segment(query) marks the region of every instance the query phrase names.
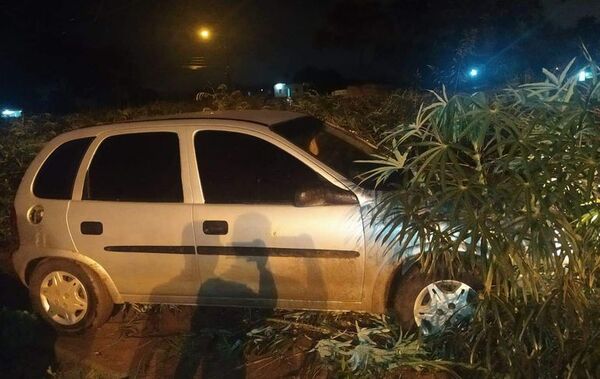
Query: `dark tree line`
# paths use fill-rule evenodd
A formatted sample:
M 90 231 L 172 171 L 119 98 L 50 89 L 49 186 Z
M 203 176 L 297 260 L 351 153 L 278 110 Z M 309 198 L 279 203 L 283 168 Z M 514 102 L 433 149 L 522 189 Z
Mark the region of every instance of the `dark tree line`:
M 584 18 L 572 27 L 564 28 L 549 22 L 540 0 L 325 0 L 316 4 L 298 0 L 281 1 L 271 0 L 180 0 L 169 2 L 154 0 L 128 0 L 50 1 L 22 0 L 5 2 L 0 9 L 0 35 L 4 36 L 0 54 L 0 106 L 13 105 L 26 107 L 28 111 L 60 112 L 103 106 L 132 106 L 162 96 L 184 96 L 190 98 L 196 82 L 207 79 L 208 69 L 198 74 L 180 69 L 194 56 L 206 56 L 216 78 L 211 85 L 217 86 L 223 78 L 223 61 L 232 59 L 234 82 L 244 75 L 251 81 L 260 70 L 265 85 L 280 80 L 308 82 L 321 89 L 335 89 L 354 82 L 373 82 L 397 86 L 432 87 L 442 82 L 459 87 L 465 82 L 464 71 L 474 65 L 483 69 L 488 85 L 539 73 L 541 67 L 561 66 L 577 53 L 582 40 L 593 54 L 600 42 L 600 23 L 593 17 Z M 199 23 L 211 23 L 220 33 L 211 44 L 199 45 L 192 28 Z M 329 51 L 330 61 L 320 62 L 316 54 L 306 56 L 295 47 L 312 40 L 315 48 Z M 549 10 L 559 16 L 562 9 Z M 312 13 L 302 11 L 310 7 Z
M 315 45 L 323 49 L 338 49 L 352 52 L 356 60 L 356 72 L 376 72 L 374 79 L 386 80 L 396 83 L 430 85 L 440 82 L 451 83 L 461 81 L 468 67 L 474 66 L 484 70 L 488 80 L 499 83 L 538 73 L 541 67 L 562 66 L 571 57 L 577 55 L 580 42 L 585 43 L 590 50 L 597 49 L 600 35 L 600 21 L 593 17 L 582 18 L 575 26 L 564 28 L 549 22 L 546 15 L 561 12 L 560 8 L 543 11 L 541 0 L 342 0 L 336 2 L 330 9 L 325 23 L 315 37 Z
M 42 111 L 59 112 L 98 106 L 124 106 L 152 98 L 153 94 L 141 87 L 139 80 L 139 67 L 134 63 L 132 47 L 123 43 L 139 23 L 131 14 L 123 12 L 131 1 L 101 1 L 97 0 L 78 2 L 63 0 L 49 2 L 25 0 L 21 2 L 10 2 L 0 8 L 0 33 L 3 37 L 3 45 L 0 51 L 0 105 L 25 105 L 29 111 Z

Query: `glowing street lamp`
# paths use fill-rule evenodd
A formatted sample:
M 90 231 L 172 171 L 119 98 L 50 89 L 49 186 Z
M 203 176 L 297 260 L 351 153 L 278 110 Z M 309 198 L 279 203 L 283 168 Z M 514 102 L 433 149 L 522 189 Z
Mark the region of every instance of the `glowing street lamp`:
M 471 68 L 468 73 L 469 77 L 473 79 L 474 79 L 479 76 L 479 70 L 476 68 Z
M 217 25 L 214 25 L 218 27 L 217 34 L 213 36 L 213 31 L 210 27 L 204 26 L 201 27 L 196 30 L 196 34 L 199 40 L 206 42 L 208 48 L 208 42 L 212 40 L 211 45 L 211 50 L 215 51 L 220 50 L 224 53 L 225 57 L 225 63 L 224 67 L 225 69 L 226 83 L 229 88 L 231 87 L 231 69 L 229 61 L 230 61 L 230 52 L 229 48 L 227 44 L 227 36 L 229 31 Z M 203 68 L 207 66 L 203 64 Z
M 200 28 L 197 32 L 198 37 L 202 40 L 205 41 L 207 41 L 211 39 L 212 34 L 210 29 L 203 27 L 204 28 Z

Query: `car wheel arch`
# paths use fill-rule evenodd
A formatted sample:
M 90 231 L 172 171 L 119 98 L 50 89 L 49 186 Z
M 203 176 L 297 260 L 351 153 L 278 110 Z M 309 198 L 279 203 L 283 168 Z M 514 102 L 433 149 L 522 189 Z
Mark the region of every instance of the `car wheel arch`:
M 419 257 L 422 250 L 419 246 L 414 246 L 406 251 L 400 258 L 395 260 L 387 259 L 379 271 L 372 294 L 372 308 L 374 312 L 381 313 L 388 311 L 391 307 L 395 293 L 400 285 L 400 281 L 405 275 L 409 273 L 412 268 L 419 265 Z M 460 253 L 465 253 L 461 249 Z
M 116 286 L 105 269 L 99 264 L 90 258 L 79 254 L 75 254 L 71 256 L 46 256 L 34 258 L 28 262 L 25 269 L 24 280 L 26 285 L 29 286 L 31 276 L 37 266 L 42 262 L 53 260 L 61 260 L 77 262 L 84 265 L 98 276 L 106 288 L 114 304 L 121 304 L 124 302 Z
M 377 274 L 372 293 L 371 311 L 378 313 L 385 313 L 389 307 L 391 297 L 393 296 L 394 286 L 397 282 L 417 261 L 416 257 L 412 256 L 410 256 L 400 259 L 387 259 L 380 269 Z

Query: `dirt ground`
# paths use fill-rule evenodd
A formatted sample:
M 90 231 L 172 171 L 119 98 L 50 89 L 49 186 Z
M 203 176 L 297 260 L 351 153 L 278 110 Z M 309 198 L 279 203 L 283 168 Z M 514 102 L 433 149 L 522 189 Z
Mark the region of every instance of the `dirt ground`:
M 107 378 L 319 378 L 337 377 L 323 368 L 312 371 L 306 369 L 315 355 L 306 353 L 312 346 L 310 341 L 299 340 L 283 355 L 259 355 L 244 354 L 243 347 L 235 341 L 242 342 L 246 332 L 269 316 L 269 311 L 247 309 L 188 307 L 155 307 L 142 312 L 123 308 L 100 329 L 80 335 L 65 336 L 58 335 L 38 318 L 30 312 L 26 289 L 10 275 L 0 274 L 0 309 L 5 309 L 0 315 L 0 377 L 24 378 L 92 379 Z M 441 374 L 427 374 L 407 371 L 388 377 L 417 378 L 448 378 Z M 7 321 L 14 325 L 6 329 Z
M 318 378 L 336 377 L 322 368 L 307 370 L 316 354 L 306 354 L 312 346 L 311 341 L 300 339 L 294 341 L 284 354 L 256 355 L 244 351 L 243 344 L 247 332 L 257 326 L 264 325 L 264 319 L 273 316 L 273 311 L 239 308 L 154 306 L 148 307 L 128 305 L 120 308 L 110 320 L 99 329 L 80 335 L 60 336 L 31 311 L 28 292 L 11 271 L 8 256 L 0 251 L 0 378 L 56 378 L 60 379 L 139 378 Z M 446 375 L 403 372 L 389 377 L 416 378 L 446 378 Z
M 241 344 L 236 346 L 235 341 L 242 338 L 252 325 L 259 322 L 269 315 L 269 311 L 247 309 L 155 306 L 151 308 L 133 310 L 131 306 L 122 307 L 102 328 L 82 335 L 64 336 L 59 335 L 32 312 L 27 291 L 12 272 L 8 254 L 0 252 L 0 377 L 23 378 L 66 378 L 71 379 L 90 378 L 259 378 L 298 377 L 298 372 L 303 363 L 303 353 L 299 345 L 289 357 L 255 357 L 245 356 Z
M 74 379 L 89 378 L 261 378 L 297 377 L 302 364 L 303 355 L 299 349 L 289 357 L 245 357 L 241 346 L 235 346 L 236 337 L 242 337 L 249 326 L 263 317 L 261 311 L 245 309 L 184 307 L 157 307 L 141 312 L 124 308 L 98 330 L 71 336 L 58 335 L 42 321 L 31 312 L 26 289 L 11 275 L 2 272 L 0 276 L 0 368 L 0 377 L 31 378 L 49 377 Z M 230 346 L 222 343 L 224 338 L 228 339 Z
M 218 331 L 226 331 L 230 337 L 242 331 L 235 328 L 247 323 L 248 310 L 214 308 L 178 307 L 170 309 L 164 309 L 159 313 L 150 312 L 146 314 L 120 312 L 111 321 L 96 331 L 79 336 L 61 336 L 56 339 L 55 349 L 59 363 L 56 368 L 62 377 L 80 377 L 91 370 L 109 377 L 154 378 L 178 377 L 183 378 L 241 378 L 296 377 L 296 373 L 302 363 L 301 359 L 267 360 L 260 358 L 245 357 L 241 350 L 230 352 L 220 350 Z M 192 334 L 194 320 L 201 316 L 205 325 L 196 325 L 198 333 Z

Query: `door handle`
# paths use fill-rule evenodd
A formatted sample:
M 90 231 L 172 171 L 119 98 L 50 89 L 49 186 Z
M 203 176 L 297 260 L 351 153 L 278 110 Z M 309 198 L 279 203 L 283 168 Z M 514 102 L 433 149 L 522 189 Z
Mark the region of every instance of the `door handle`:
M 85 221 L 81 223 L 80 228 L 82 234 L 89 235 L 101 235 L 103 232 L 103 225 L 101 222 L 93 221 Z
M 208 220 L 203 222 L 203 230 L 204 234 L 209 235 L 226 235 L 228 232 L 228 224 L 226 221 L 218 220 Z

